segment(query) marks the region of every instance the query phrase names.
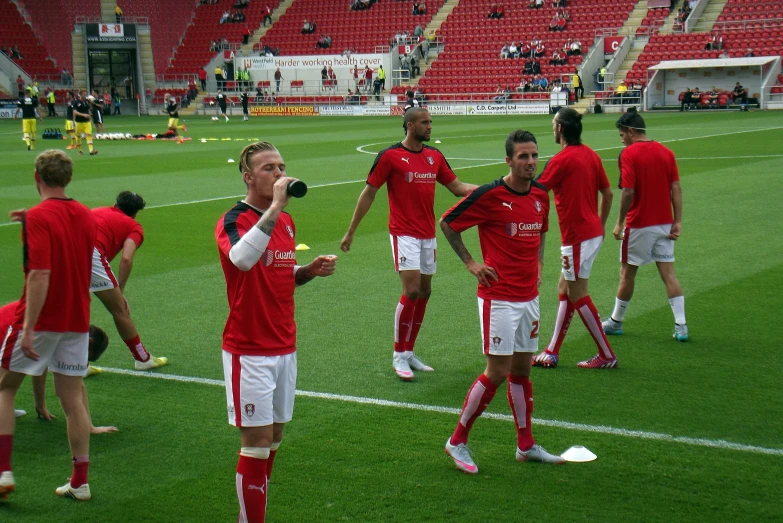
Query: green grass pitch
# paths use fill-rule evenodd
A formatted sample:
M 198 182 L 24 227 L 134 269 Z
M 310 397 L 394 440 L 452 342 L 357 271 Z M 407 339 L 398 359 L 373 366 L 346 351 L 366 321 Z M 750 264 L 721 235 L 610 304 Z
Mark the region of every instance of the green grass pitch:
M 287 207 L 297 223 L 297 242 L 312 247 L 298 258 L 304 264 L 317 254 L 340 254 L 337 274 L 297 290 L 299 390 L 324 394 L 299 396 L 278 457 L 270 486 L 268 522 L 770 521 L 779 520 L 783 498 L 783 357 L 780 350 L 783 261 L 780 209 L 783 124 L 777 112 L 699 114 L 644 114 L 651 138 L 665 142 L 678 156 L 684 194 L 684 228 L 676 250 L 678 275 L 684 287 L 691 341 L 681 345 L 671 338 L 673 320 L 663 287 L 653 267 L 641 269 L 622 338 L 609 338 L 621 361 L 617 371 L 584 371 L 574 365 L 594 353 L 594 344 L 579 321 L 573 321 L 556 371 L 534 370 L 536 441 L 558 454 L 572 445 L 585 445 L 599 455 L 596 462 L 555 467 L 514 461 L 515 430 L 507 418 L 478 420 L 470 440 L 480 472 L 475 478 L 459 473 L 441 449 L 457 420 L 466 391 L 482 368 L 474 281 L 440 235 L 439 268 L 417 351 L 437 371 L 402 384 L 391 371 L 392 315 L 401 290 L 390 257 L 385 194 L 381 194 L 359 229 L 350 254 L 338 250 L 374 153 L 403 138 L 400 118 L 234 118 L 227 124 L 202 117 L 187 120 L 189 143 L 97 141 L 98 157 L 72 155 L 77 166 L 68 194 L 90 206 L 111 205 L 117 192 L 128 188 L 142 194 L 150 207 L 139 215 L 147 239 L 137 256 L 126 294 L 142 338 L 153 354 L 168 356 L 171 364 L 148 377 L 108 373 L 87 380 L 95 425 L 116 424 L 121 432 L 92 438 L 90 481 L 94 500 L 81 505 L 53 495 L 71 472 L 62 411 L 50 390 L 49 409 L 59 417 L 49 424 L 29 415 L 18 420 L 13 459 L 18 491 L 0 506 L 0 522 L 223 522 L 237 519 L 234 479 L 239 433 L 227 424 L 223 388 L 208 380 L 222 380 L 220 340 L 228 305 L 214 238 L 215 221 L 245 191 L 235 161 L 248 141 L 263 138 L 279 146 L 290 175 L 306 180 L 312 191 Z M 433 136 L 461 179 L 481 185 L 505 174 L 503 140 L 509 131 L 522 127 L 537 134 L 542 159 L 556 153 L 549 116 L 523 117 L 435 117 Z M 18 299 L 23 283 L 18 225 L 6 225 L 8 211 L 37 203 L 33 177 L 34 154 L 23 146 L 19 121 L 0 121 L 0 303 Z M 614 187 L 618 177 L 617 158 L 622 146 L 614 125 L 617 115 L 587 115 L 583 141 L 599 151 Z M 591 295 L 603 315 L 610 314 L 618 279 L 618 242 L 608 238 L 591 276 Z M 541 299 L 541 349 L 549 340 L 556 311 L 559 241 L 556 224 L 549 234 Z M 132 359 L 97 300 L 92 321 L 104 327 L 112 339 L 101 366 L 132 370 Z M 106 117 L 108 132 L 163 132 L 164 117 Z M 437 189 L 436 216 L 456 202 L 447 190 Z M 18 394 L 17 407 L 34 411 L 28 382 Z M 502 389 L 488 412 L 510 414 Z M 206 379 L 202 383 L 153 379 L 162 374 Z M 37 151 L 68 144 L 38 138 Z M 345 396 L 383 400 L 388 404 L 347 402 Z M 475 232 L 466 234 L 468 248 L 479 255 Z M 39 124 L 39 129 L 64 125 L 59 119 Z M 403 403 L 435 408 L 414 410 Z

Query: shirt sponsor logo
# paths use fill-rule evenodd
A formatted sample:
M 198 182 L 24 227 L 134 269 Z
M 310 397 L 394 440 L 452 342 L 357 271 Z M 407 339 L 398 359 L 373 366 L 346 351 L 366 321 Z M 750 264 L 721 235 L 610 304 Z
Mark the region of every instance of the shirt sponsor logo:
M 519 236 L 530 236 L 532 231 L 533 232 L 539 233 L 543 227 L 542 223 L 507 223 L 505 227 L 506 232 L 510 237 Z
M 276 266 L 290 266 L 295 263 L 296 255 L 295 251 L 266 250 L 262 256 L 262 264 L 267 267 L 273 264 Z
M 437 173 L 426 173 L 410 172 L 410 171 L 405 173 L 405 178 L 406 182 L 411 183 L 425 183 L 434 182 L 437 178 Z
M 55 367 L 60 370 L 69 371 L 73 372 L 74 371 L 82 372 L 87 370 L 87 366 L 82 365 L 78 364 L 67 364 L 60 361 L 56 361 Z

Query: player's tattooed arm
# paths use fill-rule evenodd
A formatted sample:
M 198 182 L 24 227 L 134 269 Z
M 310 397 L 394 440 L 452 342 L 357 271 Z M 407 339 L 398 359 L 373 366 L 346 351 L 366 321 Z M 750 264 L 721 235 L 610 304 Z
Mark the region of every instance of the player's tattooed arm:
M 279 218 L 279 213 L 272 214 L 274 213 L 267 212 L 261 218 L 256 225 L 258 229 L 267 235 L 271 237 L 274 228 L 277 222 L 278 216 Z
M 298 287 L 311 281 L 316 277 L 325 277 L 333 275 L 336 268 L 337 256 L 331 255 L 319 255 L 309 264 L 305 266 L 295 266 L 295 282 Z
M 452 248 L 464 263 L 466 267 L 477 279 L 481 285 L 489 287 L 492 281 L 497 281 L 498 277 L 496 272 L 493 268 L 477 262 L 472 257 L 463 242 L 460 233 L 455 231 L 442 219 L 440 223 L 443 232 Z

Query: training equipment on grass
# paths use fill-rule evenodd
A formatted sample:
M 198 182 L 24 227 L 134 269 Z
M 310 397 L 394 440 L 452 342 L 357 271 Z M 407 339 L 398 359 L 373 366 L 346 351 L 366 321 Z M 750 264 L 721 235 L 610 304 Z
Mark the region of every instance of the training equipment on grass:
M 580 463 L 594 461 L 598 456 L 583 446 L 573 446 L 560 455 L 560 456 L 568 462 L 576 463 Z

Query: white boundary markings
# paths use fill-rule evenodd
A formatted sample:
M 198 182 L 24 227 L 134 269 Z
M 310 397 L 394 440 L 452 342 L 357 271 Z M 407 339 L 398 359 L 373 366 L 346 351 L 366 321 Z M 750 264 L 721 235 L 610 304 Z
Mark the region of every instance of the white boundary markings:
M 654 432 L 617 428 L 608 426 L 574 423 L 562 421 L 532 418 L 537 425 L 569 430 L 587 432 L 639 439 L 669 442 L 704 447 L 783 457 L 783 449 L 762 447 L 719 440 L 686 437 Z M 461 409 L 455 408 L 386 400 L 374 398 L 297 390 L 295 395 L 303 397 L 362 404 L 456 415 L 460 415 Z M 225 387 L 224 381 L 213 379 L 136 371 L 103 367 L 104 371 L 108 373 L 173 381 Z M 481 417 L 510 422 L 514 422 L 513 416 L 486 412 Z

